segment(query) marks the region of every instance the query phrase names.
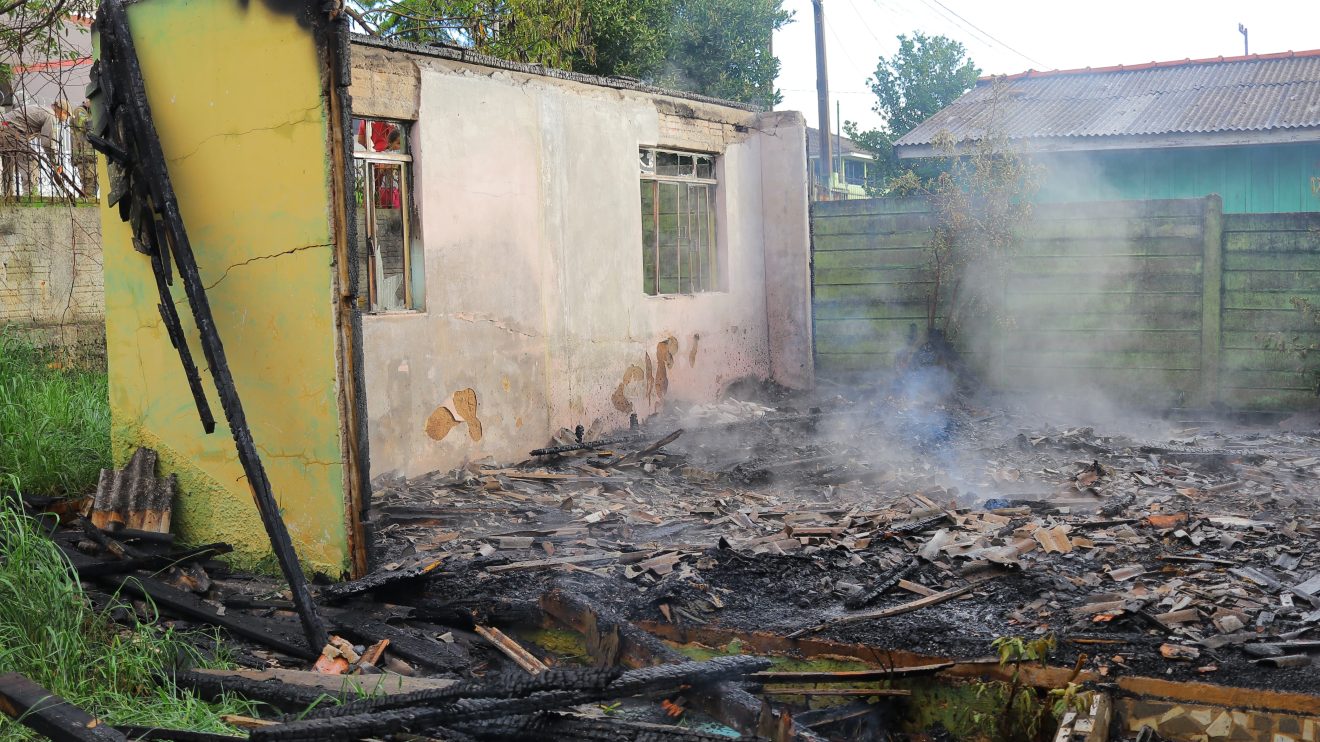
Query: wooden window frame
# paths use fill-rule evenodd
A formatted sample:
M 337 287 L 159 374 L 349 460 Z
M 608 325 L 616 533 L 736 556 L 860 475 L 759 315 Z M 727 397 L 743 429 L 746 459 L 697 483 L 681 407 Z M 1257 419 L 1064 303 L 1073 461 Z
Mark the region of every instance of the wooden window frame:
M 649 282 L 643 270 L 643 292 L 650 296 L 678 296 L 721 291 L 721 281 L 717 221 L 718 157 L 714 153 L 689 151 L 657 147 L 640 147 L 639 158 L 643 164 L 650 153 L 650 167 L 640 164 L 640 184 L 642 189 L 651 188 L 652 214 L 643 216 L 643 226 L 648 215 L 653 226 L 651 244 L 646 244 L 645 228 L 642 235 L 643 261 L 649 260 L 653 270 Z M 699 226 L 705 212 L 704 254 L 697 258 L 705 264 L 699 267 L 693 263 L 693 246 L 684 244 L 682 237 L 674 240 L 680 285 L 684 279 L 683 267 L 686 257 L 688 290 L 661 291 L 661 240 L 661 185 L 665 183 L 672 183 L 686 188 L 687 206 L 686 210 L 688 241 L 695 234 L 694 223 Z M 693 158 L 692 174 L 659 174 L 658 159 L 661 154 Z M 697 164 L 699 157 L 708 161 L 709 175 L 705 177 L 699 175 Z M 704 194 L 703 198 L 694 209 L 692 195 L 695 190 Z
M 413 265 L 411 244 L 415 210 L 412 200 L 411 182 L 413 158 L 410 152 L 377 152 L 353 148 L 353 172 L 356 179 L 359 162 L 363 165 L 364 181 L 361 185 L 364 202 L 363 217 L 364 224 L 360 225 L 368 251 L 367 302 L 366 312 L 371 314 L 412 313 L 423 311 L 414 295 Z M 404 308 L 384 309 L 379 306 L 378 293 L 379 278 L 383 272 L 383 260 L 376 245 L 375 228 L 376 188 L 372 170 L 372 165 L 398 165 L 400 169 L 400 201 L 402 212 L 402 266 L 404 294 Z M 355 115 L 354 120 L 369 123 L 379 121 L 399 126 L 405 133 L 405 144 L 411 141 L 411 122 Z M 357 137 L 355 126 L 351 136 Z

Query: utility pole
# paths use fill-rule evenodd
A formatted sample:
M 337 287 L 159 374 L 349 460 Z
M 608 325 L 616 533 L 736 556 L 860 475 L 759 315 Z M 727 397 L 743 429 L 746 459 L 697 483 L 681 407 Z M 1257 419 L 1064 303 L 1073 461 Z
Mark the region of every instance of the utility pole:
M 1237 28 L 1242 35 L 1244 40 L 1244 56 L 1249 56 L 1248 35 L 1248 29 L 1240 22 Z
M 823 0 L 812 0 L 813 4 L 816 52 L 818 101 L 818 140 L 820 144 L 819 160 L 822 170 L 820 174 L 823 184 L 824 197 L 829 200 L 833 166 L 833 149 L 831 139 L 830 112 L 828 107 L 829 91 L 826 58 Z

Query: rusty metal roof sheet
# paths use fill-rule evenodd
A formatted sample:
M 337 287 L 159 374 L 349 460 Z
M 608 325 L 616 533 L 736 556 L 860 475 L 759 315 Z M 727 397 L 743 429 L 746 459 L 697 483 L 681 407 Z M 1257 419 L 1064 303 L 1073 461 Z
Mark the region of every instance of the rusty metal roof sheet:
M 1000 79 L 1004 85 L 996 103 L 992 78 L 984 78 L 973 89 L 899 140 L 895 146 L 929 145 L 945 130 L 959 141 L 978 140 L 997 118 L 998 127 L 1012 140 L 1256 132 L 1314 128 L 1320 139 L 1320 50 L 1314 51 L 1049 72 L 1029 72 Z

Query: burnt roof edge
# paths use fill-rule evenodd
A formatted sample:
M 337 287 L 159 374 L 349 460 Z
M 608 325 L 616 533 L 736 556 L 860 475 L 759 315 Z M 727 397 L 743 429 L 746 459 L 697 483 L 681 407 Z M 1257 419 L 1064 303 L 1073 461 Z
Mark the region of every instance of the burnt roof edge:
M 391 51 L 397 51 L 469 64 L 595 86 L 636 92 L 645 94 L 686 100 L 756 113 L 767 112 L 762 106 L 721 99 L 694 93 L 661 88 L 621 78 L 605 77 L 561 70 L 532 64 L 510 61 L 460 48 L 424 45 L 411 42 L 384 39 L 360 34 L 352 34 L 351 44 Z

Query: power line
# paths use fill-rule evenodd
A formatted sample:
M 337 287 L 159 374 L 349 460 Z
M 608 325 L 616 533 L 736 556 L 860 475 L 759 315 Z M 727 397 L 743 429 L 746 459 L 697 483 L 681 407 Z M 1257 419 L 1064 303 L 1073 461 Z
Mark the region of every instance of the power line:
M 955 20 L 930 3 L 926 0 L 921 0 L 923 8 L 930 17 L 935 19 L 939 22 L 949 24 L 957 28 L 967 34 L 967 39 L 991 51 L 995 50 L 995 44 L 964 27 Z M 914 21 L 916 10 L 907 10 L 900 12 L 885 4 L 883 0 L 873 0 L 878 6 L 894 15 L 898 22 L 905 25 Z
M 1043 68 L 1048 67 L 1045 64 L 1026 55 L 998 39 L 966 19 L 954 11 L 939 0 L 931 0 L 957 18 L 966 23 L 978 32 L 1001 46 L 1026 60 Z
M 862 24 L 867 33 L 871 36 L 878 46 L 883 43 L 875 32 L 873 31 L 858 7 L 855 0 L 848 0 L 849 5 Z
M 828 18 L 824 23 L 826 30 L 830 33 L 839 49 L 842 53 L 844 57 L 854 69 L 865 69 L 865 67 L 858 64 L 848 51 L 847 47 L 834 29 Z

